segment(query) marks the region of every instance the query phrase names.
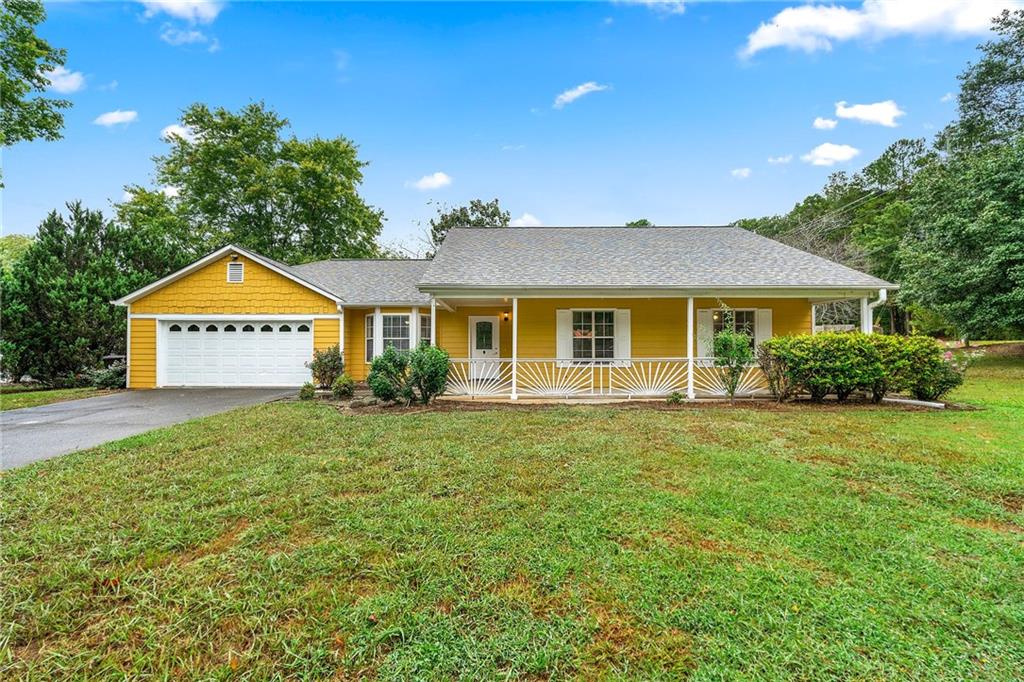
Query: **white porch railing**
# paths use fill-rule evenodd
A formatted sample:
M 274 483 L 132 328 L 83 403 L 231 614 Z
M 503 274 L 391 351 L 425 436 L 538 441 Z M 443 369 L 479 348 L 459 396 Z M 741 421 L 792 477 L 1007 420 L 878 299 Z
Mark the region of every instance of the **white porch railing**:
M 649 398 L 664 397 L 674 393 L 686 395 L 690 387 L 691 361 L 687 358 L 641 358 L 585 361 L 558 359 L 451 359 L 446 394 L 477 397 L 510 397 L 514 394 L 526 398 L 617 397 L 632 398 Z M 726 395 L 723 371 L 715 366 L 712 358 L 693 358 L 692 364 L 694 397 L 722 397 Z M 737 390 L 737 396 L 767 395 L 767 387 L 760 369 L 755 365 L 746 368 Z

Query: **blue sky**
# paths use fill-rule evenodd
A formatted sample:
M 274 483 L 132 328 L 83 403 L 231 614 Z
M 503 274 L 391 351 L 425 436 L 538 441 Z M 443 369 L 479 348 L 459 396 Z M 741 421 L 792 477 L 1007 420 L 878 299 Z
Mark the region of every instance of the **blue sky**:
M 836 170 L 857 170 L 899 137 L 931 136 L 955 115 L 956 76 L 974 56 L 987 16 L 1013 1 L 905 3 L 897 12 L 877 1 L 834 6 L 787 3 L 539 3 L 487 4 L 187 3 L 171 1 L 50 3 L 41 35 L 68 51 L 67 71 L 52 80 L 73 101 L 62 142 L 28 142 L 4 151 L 3 232 L 31 233 L 47 212 L 77 198 L 107 210 L 129 183 L 149 184 L 153 157 L 165 150 L 160 133 L 193 101 L 234 108 L 261 99 L 289 120 L 298 136 L 348 136 L 369 165 L 361 194 L 386 215 L 384 240 L 413 246 L 436 201 L 453 204 L 495 197 L 523 224 L 617 224 L 643 216 L 659 224 L 721 224 L 743 217 L 786 211 Z

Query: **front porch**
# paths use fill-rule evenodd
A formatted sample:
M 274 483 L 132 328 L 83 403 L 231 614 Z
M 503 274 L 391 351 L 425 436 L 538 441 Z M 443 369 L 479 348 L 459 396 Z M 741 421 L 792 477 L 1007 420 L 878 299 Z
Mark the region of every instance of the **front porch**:
M 436 321 L 439 345 L 451 353 L 447 396 L 465 399 L 586 400 L 662 399 L 675 393 L 688 400 L 725 398 L 724 370 L 714 365 L 713 335 L 727 323 L 750 334 L 753 345 L 773 336 L 814 332 L 814 305 L 835 292 L 791 291 L 739 296 L 734 292 L 703 296 L 567 297 L 563 295 L 435 297 L 431 319 Z M 755 363 L 746 368 L 736 392 L 737 397 L 765 397 L 769 392 L 763 373 Z M 866 310 L 864 330 L 869 331 L 870 310 Z

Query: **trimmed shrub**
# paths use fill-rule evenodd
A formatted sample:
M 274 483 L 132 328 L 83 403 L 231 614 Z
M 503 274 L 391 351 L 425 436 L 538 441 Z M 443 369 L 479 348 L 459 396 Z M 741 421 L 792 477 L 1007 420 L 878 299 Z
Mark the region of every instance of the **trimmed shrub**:
M 670 405 L 679 405 L 683 403 L 685 399 L 685 395 L 677 391 L 670 394 L 666 399 L 666 403 Z
M 313 400 L 315 398 L 316 390 L 314 386 L 311 382 L 306 382 L 300 389 L 298 395 L 299 399 L 305 401 Z
M 941 361 L 941 349 L 935 340 L 926 336 L 897 336 L 876 334 L 867 337 L 879 353 L 883 369 L 882 374 L 872 387 L 872 400 L 877 403 L 881 401 L 887 393 L 909 391 L 916 381 L 921 370 Z
M 852 392 L 859 389 L 871 390 L 881 377 L 883 370 L 879 353 L 864 334 L 827 332 L 822 334 L 794 336 L 782 341 L 782 337 L 776 337 L 765 342 L 770 352 L 778 356 L 785 365 L 788 380 L 792 386 L 801 388 L 809 393 L 813 401 L 820 402 L 830 393 L 835 393 L 839 401 L 845 401 Z
M 409 355 L 409 384 L 416 393 L 418 398 L 423 404 L 427 404 L 437 395 L 442 394 L 446 387 L 449 364 L 449 354 L 445 351 L 428 343 L 424 342 Z
M 127 368 L 126 362 L 120 360 L 112 363 L 109 367 L 91 370 L 86 373 L 92 386 L 105 389 L 116 389 L 125 388 L 126 384 Z
M 355 381 L 347 374 L 342 374 L 332 384 L 331 389 L 333 398 L 338 399 L 350 398 L 354 395 L 355 385 Z
M 784 336 L 771 338 L 758 346 L 756 354 L 757 361 L 765 376 L 770 392 L 777 401 L 781 403 L 792 398 L 798 387 L 793 381 L 789 366 L 787 362 L 788 352 L 784 347 L 789 343 L 793 337 Z
M 403 400 L 407 403 L 411 402 L 414 396 L 409 380 L 409 354 L 401 352 L 389 345 L 382 353 L 373 359 L 367 382 L 375 397 L 382 401 L 390 401 Z
M 315 384 L 321 388 L 328 389 L 332 387 L 337 378 L 344 374 L 344 362 L 340 347 L 336 344 L 328 348 L 315 350 L 311 361 L 305 363 L 305 366 L 311 370 Z
M 964 374 L 963 370 L 940 358 L 937 362 L 926 364 L 919 372 L 910 390 L 913 397 L 918 400 L 933 401 L 939 400 L 949 392 L 962 384 L 964 380 Z

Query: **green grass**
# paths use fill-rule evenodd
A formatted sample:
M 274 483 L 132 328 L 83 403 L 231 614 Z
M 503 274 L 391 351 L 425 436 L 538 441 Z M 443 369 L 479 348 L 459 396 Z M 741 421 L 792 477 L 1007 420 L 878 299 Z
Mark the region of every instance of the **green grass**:
M 3 504 L 0 544 L 0 678 L 60 678 L 410 678 L 809 679 L 1018 679 L 1024 662 L 1024 360 L 996 359 L 981 362 L 955 398 L 984 410 L 911 411 L 888 407 L 685 408 L 666 410 L 585 407 L 345 416 L 323 404 L 276 403 L 230 412 L 13 471 L 0 481 Z
M 44 405 L 58 402 L 96 396 L 106 392 L 92 387 L 77 388 L 32 390 L 32 387 L 27 387 L 17 385 L 0 387 L 0 410 L 11 410 Z

